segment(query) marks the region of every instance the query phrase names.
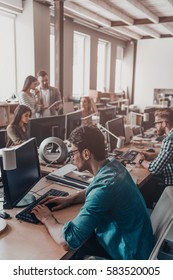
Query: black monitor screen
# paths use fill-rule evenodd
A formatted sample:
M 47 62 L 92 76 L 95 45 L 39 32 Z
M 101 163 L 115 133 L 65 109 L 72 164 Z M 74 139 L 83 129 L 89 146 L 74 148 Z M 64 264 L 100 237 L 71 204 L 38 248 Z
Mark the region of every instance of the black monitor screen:
M 81 114 L 81 110 L 79 110 L 66 114 L 66 139 L 68 139 L 70 135 L 71 132 L 77 127 L 81 125 L 81 119 L 82 115 Z
M 118 137 L 121 136 L 125 137 L 124 120 L 124 118 L 123 117 L 119 117 L 107 122 L 105 126 L 106 126 L 106 129 L 110 131 L 112 133 Z M 109 150 L 112 151 L 115 149 L 116 149 L 117 141 L 117 139 L 112 136 L 109 133 L 108 136 L 108 140 L 109 146 Z
M 154 127 L 155 115 L 154 117 L 155 113 L 155 108 L 153 107 L 148 108 L 144 109 L 144 113 L 148 113 L 149 115 L 149 120 L 146 122 L 145 123 L 143 120 L 142 125 L 144 129 L 144 131 L 146 130 Z
M 39 118 L 31 119 L 30 120 L 28 125 L 29 137 L 35 137 L 37 141 L 37 145 L 39 146 L 44 139 L 50 137 L 57 137 L 63 140 L 64 140 L 65 130 L 65 115 L 61 115 L 57 116 L 52 116 Z
M 4 188 L 4 209 L 9 209 L 13 208 L 17 206 L 18 202 L 20 202 L 22 198 L 24 198 L 41 177 L 40 167 L 36 142 L 35 138 L 32 138 L 20 145 L 15 147 L 16 160 L 17 168 L 12 170 L 4 170 L 3 165 L 2 153 L 0 157 L 1 165 L 1 172 L 2 180 Z
M 105 123 L 110 120 L 114 119 L 116 116 L 116 108 L 114 107 L 107 107 L 105 108 L 100 108 L 99 110 L 100 120 L 100 124 L 103 126 L 105 126 Z

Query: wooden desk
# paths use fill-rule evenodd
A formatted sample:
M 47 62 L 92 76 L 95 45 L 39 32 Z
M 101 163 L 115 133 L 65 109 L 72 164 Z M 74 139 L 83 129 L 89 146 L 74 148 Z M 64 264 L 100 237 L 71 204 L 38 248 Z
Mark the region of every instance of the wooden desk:
M 14 217 L 18 212 L 22 210 L 21 208 L 15 208 L 11 210 L 6 210 L 6 212 L 10 214 L 12 218 L 7 220 L 8 226 L 5 231 L 0 234 L 0 259 L 3 260 L 57 260 L 62 258 L 67 258 L 71 251 L 67 253 L 67 252 L 52 239 L 46 229 L 41 223 L 37 225 L 18 220 Z M 71 188 L 66 187 L 51 183 L 44 178 L 42 178 L 36 185 L 32 190 L 35 191 L 39 194 L 43 194 L 51 188 L 67 191 L 71 194 L 77 191 Z M 76 216 L 80 209 L 81 205 L 75 205 L 68 208 L 53 212 L 55 216 L 62 224 L 72 219 Z

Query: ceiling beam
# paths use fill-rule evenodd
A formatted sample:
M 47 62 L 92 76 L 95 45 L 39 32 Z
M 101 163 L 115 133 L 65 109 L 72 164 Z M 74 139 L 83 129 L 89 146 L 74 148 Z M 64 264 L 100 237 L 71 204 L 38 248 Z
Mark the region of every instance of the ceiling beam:
M 161 35 L 160 38 L 173 38 L 173 35 L 165 34 L 163 35 Z M 141 40 L 142 39 L 153 39 L 153 37 L 149 36 L 142 36 Z
M 143 5 L 137 0 L 127 0 L 127 2 L 134 6 L 134 7 L 138 9 L 149 18 L 152 22 L 157 23 L 159 22 L 159 18 L 153 13 Z
M 138 34 L 124 27 L 117 27 L 115 28 L 113 27 L 116 31 L 120 33 L 130 37 L 136 40 L 142 39 L 140 38 L 143 37 Z
M 100 0 L 90 0 L 90 2 L 94 3 L 96 5 L 100 8 L 101 7 L 105 10 L 113 14 L 114 15 L 115 15 L 123 22 L 129 25 L 133 25 L 134 21 L 132 18 L 128 16 L 119 9 L 114 7 L 113 5 L 104 1 Z
M 147 34 L 145 35 L 149 35 L 154 38 L 160 38 L 160 33 L 159 33 L 156 31 L 147 26 L 135 26 L 135 29 L 136 27 L 139 31 L 143 31 L 143 32 Z
M 90 20 L 93 22 L 95 22 L 100 25 L 104 27 L 111 27 L 111 22 L 108 20 L 102 17 L 97 14 L 90 11 L 89 10 L 82 7 L 78 5 L 73 3 L 67 2 L 65 6 L 65 10 L 72 12 L 82 18 Z
M 132 25 L 138 25 L 149 24 L 153 24 L 153 25 L 156 23 L 150 22 L 152 21 L 146 18 L 142 18 L 144 19 L 134 19 L 134 24 Z M 173 16 L 168 16 L 166 17 L 159 17 L 159 22 L 157 23 L 172 23 L 173 21 Z M 112 26 L 128 26 L 127 24 L 121 21 L 112 21 Z

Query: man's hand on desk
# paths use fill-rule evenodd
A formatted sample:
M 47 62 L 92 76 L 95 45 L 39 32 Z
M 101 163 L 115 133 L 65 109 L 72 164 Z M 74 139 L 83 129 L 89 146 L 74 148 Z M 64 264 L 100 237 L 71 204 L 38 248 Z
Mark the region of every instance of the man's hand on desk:
M 57 244 L 61 245 L 64 249 L 68 251 L 69 249 L 68 245 L 64 239 L 62 235 L 62 232 L 63 224 L 60 224 L 57 220 L 53 215 L 46 205 L 42 204 L 40 204 L 33 208 L 32 213 L 36 216 L 38 220 L 44 224 L 51 236 Z
M 157 153 L 155 152 L 143 151 L 142 154 L 144 155 L 144 159 L 148 161 L 152 161 L 153 160 L 157 157 Z
M 63 197 L 52 196 L 48 196 L 39 203 L 43 204 L 47 206 L 49 205 L 53 205 L 53 207 L 51 207 L 51 212 L 52 211 L 54 211 L 65 208 L 69 206 L 70 206 L 71 202 L 71 196 Z M 50 207 L 48 207 L 49 208 L 50 210 Z
M 145 168 L 148 169 L 148 167 L 150 162 L 148 160 L 147 161 L 143 152 L 141 152 L 139 153 L 138 154 L 133 162 L 140 165 Z

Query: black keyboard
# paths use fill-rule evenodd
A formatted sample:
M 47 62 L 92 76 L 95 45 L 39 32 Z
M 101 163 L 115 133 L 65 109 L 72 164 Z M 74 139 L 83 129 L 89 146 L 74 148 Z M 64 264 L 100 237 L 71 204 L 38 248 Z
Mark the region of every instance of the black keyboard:
M 135 150 L 132 150 L 124 152 L 115 150 L 114 152 L 113 150 L 113 154 L 115 154 L 115 157 L 118 159 L 125 161 L 133 162 L 139 152 Z
M 69 194 L 70 193 L 59 190 L 54 189 L 50 189 L 50 190 L 46 192 L 46 193 L 41 196 L 27 207 L 19 213 L 16 216 L 16 218 L 21 220 L 35 224 L 38 224 L 39 222 L 39 221 L 34 214 L 31 213 L 32 209 L 37 205 L 41 202 L 40 201 L 48 196 L 68 196 Z M 53 207 L 54 205 L 50 203 L 50 204 L 47 205 L 49 209 Z

